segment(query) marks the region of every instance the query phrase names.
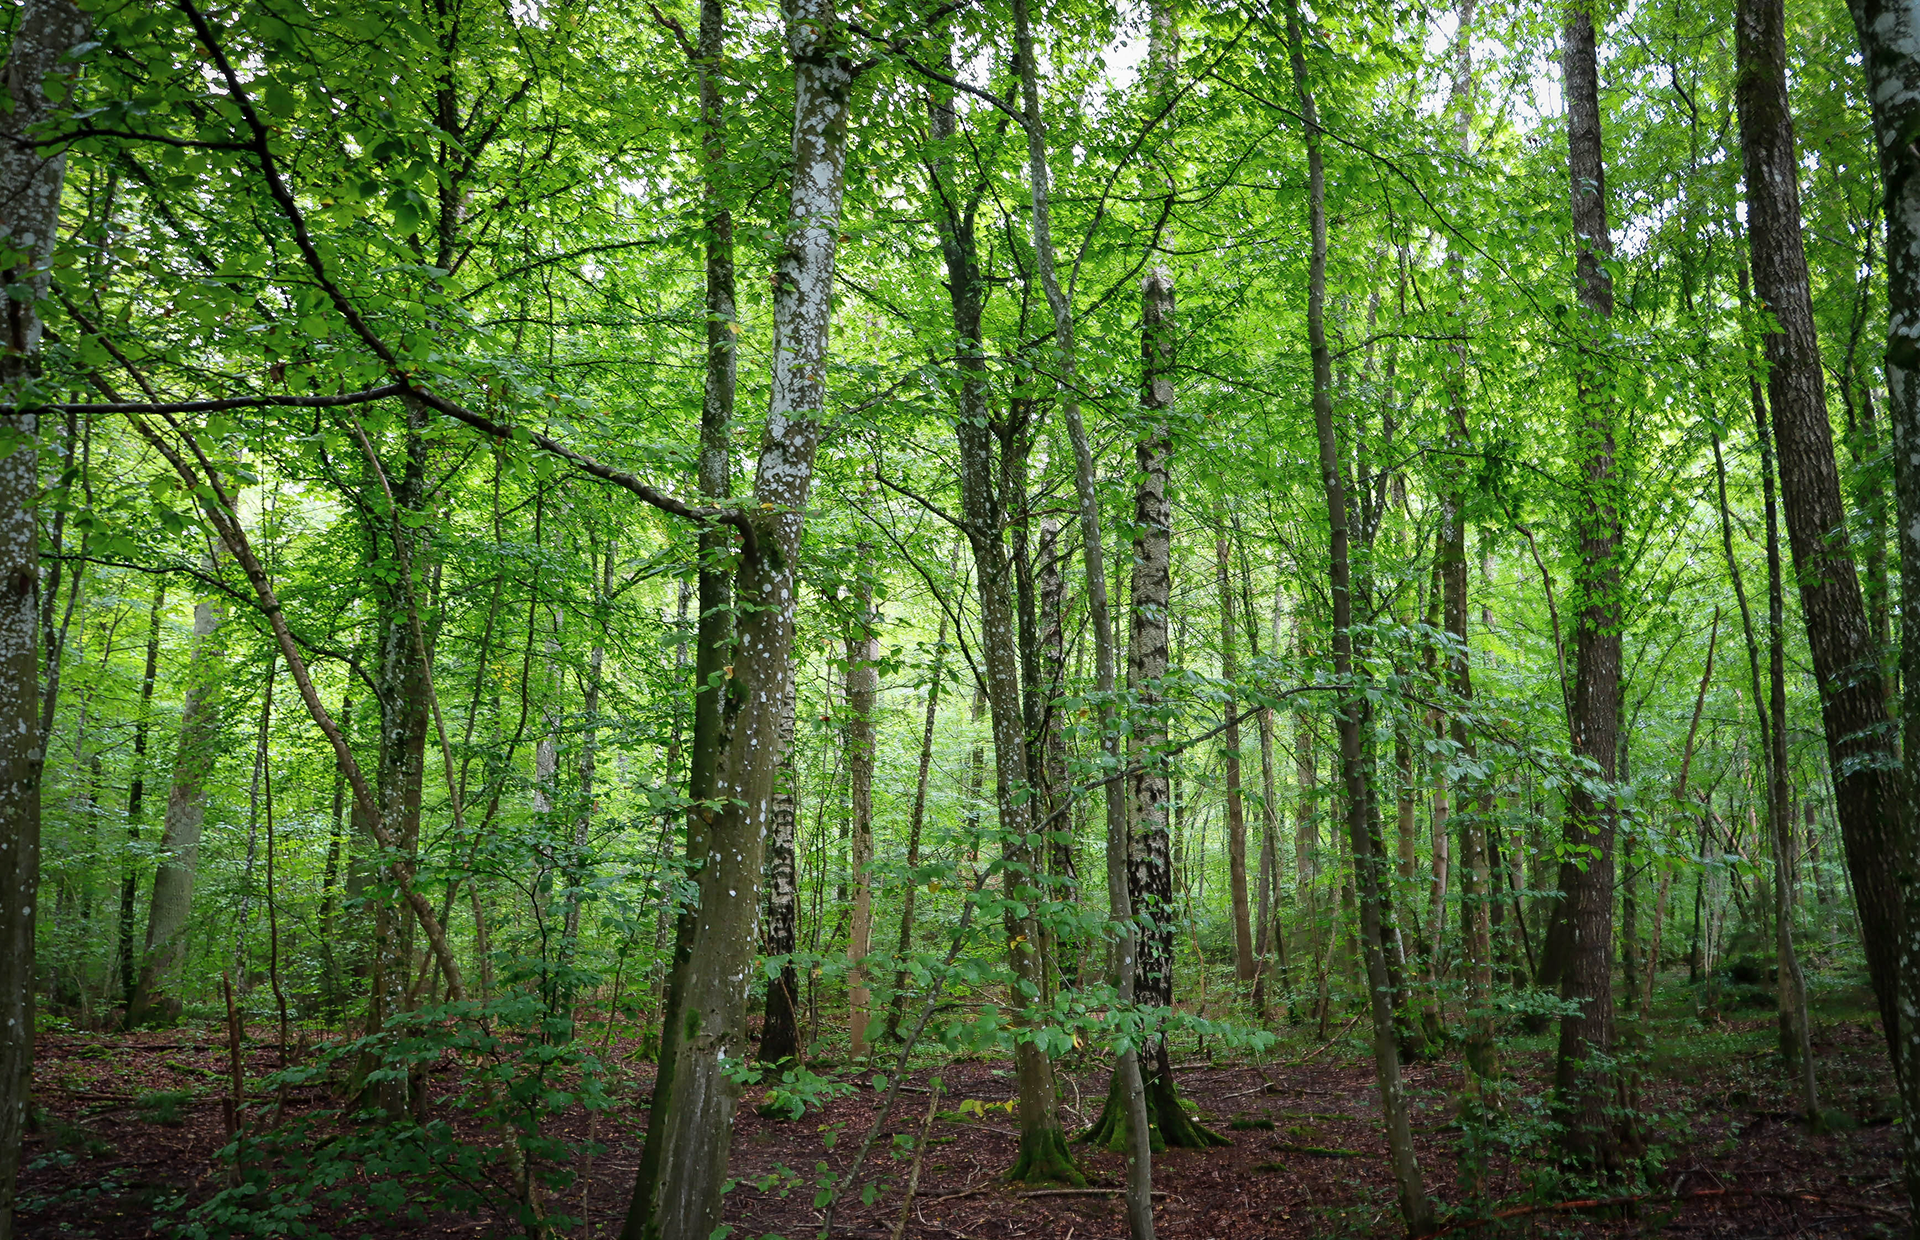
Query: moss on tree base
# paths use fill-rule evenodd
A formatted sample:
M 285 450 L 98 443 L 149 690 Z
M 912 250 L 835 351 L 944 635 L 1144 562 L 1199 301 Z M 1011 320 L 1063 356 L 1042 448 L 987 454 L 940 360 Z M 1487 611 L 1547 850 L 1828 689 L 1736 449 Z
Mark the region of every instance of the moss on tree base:
M 1157 1153 L 1169 1148 L 1207 1148 L 1232 1144 L 1229 1139 L 1197 1123 L 1181 1103 L 1164 1044 L 1157 1054 L 1153 1070 L 1144 1082 L 1149 1120 L 1151 1149 Z M 1107 1097 L 1095 1122 L 1078 1140 L 1096 1147 L 1124 1152 L 1127 1147 L 1128 1127 L 1126 1101 L 1121 1095 L 1120 1073 L 1112 1073 Z
M 1049 1125 L 1041 1130 L 1022 1130 L 1018 1155 L 1007 1177 L 1010 1181 L 1026 1183 L 1057 1183 L 1075 1187 L 1085 1186 L 1086 1180 L 1069 1150 L 1064 1133 L 1057 1125 Z

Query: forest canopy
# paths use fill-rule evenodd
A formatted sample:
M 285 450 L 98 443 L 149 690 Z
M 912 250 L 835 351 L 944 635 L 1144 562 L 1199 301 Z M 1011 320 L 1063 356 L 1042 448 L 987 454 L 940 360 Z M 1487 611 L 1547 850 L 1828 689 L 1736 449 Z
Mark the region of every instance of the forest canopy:
M 1557 6 L 944 0 L 665 0 L 636 7 L 575 0 L 21 0 L 7 11 L 0 170 L 0 1234 L 330 1235 L 379 1226 L 702 1240 L 727 1233 L 1019 1234 L 1006 1219 L 910 1213 L 998 1188 L 1045 1234 L 1408 1234 L 1589 1210 L 1709 1208 L 1661 1171 L 1763 1086 L 1693 1076 L 1753 1062 L 1804 1176 L 1714 1189 L 1884 1228 L 1920 1177 L 1920 918 L 1913 901 L 1920 594 L 1920 401 L 1920 9 L 1873 0 Z M 189 1130 L 179 1188 L 125 1179 L 91 1122 L 116 1108 Z M 1369 1159 L 1334 1205 L 1244 1204 L 1255 1176 L 1312 1178 L 1309 1158 Z M 1275 1137 L 1269 1094 L 1342 1099 Z M 1193 1222 L 1204 1167 L 1244 1201 Z M 941 1163 L 935 1124 L 965 1127 L 971 1173 Z

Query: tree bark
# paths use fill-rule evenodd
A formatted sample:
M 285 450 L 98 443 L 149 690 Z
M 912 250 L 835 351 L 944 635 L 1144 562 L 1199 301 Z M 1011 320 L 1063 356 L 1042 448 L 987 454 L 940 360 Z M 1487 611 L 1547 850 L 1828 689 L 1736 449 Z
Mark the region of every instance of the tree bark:
M 1053 347 L 1058 360 L 1055 386 L 1075 460 L 1075 489 L 1082 539 L 1089 616 L 1094 644 L 1102 761 L 1110 769 L 1119 772 L 1119 742 L 1112 697 L 1115 687 L 1115 660 L 1096 472 L 1081 414 L 1071 294 L 1059 284 L 1051 227 L 1050 171 L 1047 160 L 1047 132 L 1038 91 L 1039 74 L 1027 0 L 1012 0 L 1022 104 L 1022 125 L 1026 136 L 1035 268 L 1053 321 Z M 1126 791 L 1117 778 L 1105 787 L 1107 869 L 1111 917 L 1117 925 L 1133 915 L 1124 896 L 1127 879 Z M 1144 1115 L 1144 1096 L 1136 1053 L 1124 1047 L 1115 1061 L 1129 1115 Z M 1128 1160 L 1145 1180 L 1148 1135 L 1140 1123 L 1134 1127 Z M 1123 928 L 1115 958 L 1114 980 L 1117 988 L 1127 976 L 1132 935 Z M 1140 1240 L 1141 1212 L 1129 1207 L 1134 1240 Z M 1148 1236 L 1152 1235 L 1150 1209 L 1144 1218 Z M 1131 993 L 1122 993 L 1121 1002 L 1130 1001 Z
M 1902 1063 L 1898 995 L 1903 920 L 1901 878 L 1904 837 L 1894 733 L 1880 685 L 1880 663 L 1854 567 L 1827 408 L 1801 229 L 1799 171 L 1786 86 L 1785 16 L 1781 0 L 1742 0 L 1738 11 L 1736 101 L 1739 113 L 1751 259 L 1756 293 L 1779 327 L 1764 338 L 1781 492 L 1835 783 L 1836 800 L 1863 928 L 1863 945 L 1894 1062 Z M 1886 184 L 1890 227 L 1904 186 L 1907 155 L 1898 155 Z M 1879 22 L 1888 33 L 1915 20 L 1886 13 Z M 1901 389 L 1890 350 L 1888 378 L 1894 391 Z M 1906 460 L 1910 446 L 1895 451 L 1896 462 Z M 1870 76 L 1876 56 L 1867 52 Z
M 780 724 L 781 763 L 775 779 L 767 846 L 768 919 L 764 934 L 764 954 L 770 958 L 792 955 L 798 947 L 798 902 L 796 859 L 796 831 L 798 780 L 793 751 L 796 687 L 790 678 Z M 790 959 L 783 963 L 777 975 L 769 978 L 762 1035 L 758 1051 L 759 1061 L 770 1064 L 799 1063 L 802 1057 L 799 1029 L 797 969 Z
M 133 846 L 140 842 L 140 831 L 145 819 L 145 779 L 147 772 L 147 752 L 151 726 L 151 704 L 157 676 L 161 623 L 164 608 L 166 577 L 156 575 L 145 653 L 145 659 L 134 732 L 126 815 L 129 855 L 124 859 L 118 922 L 118 974 L 124 1000 L 130 1004 L 136 986 L 138 961 L 134 941 L 139 869 Z
M 788 689 L 801 538 L 824 406 L 834 260 L 840 228 L 852 68 L 840 45 L 844 32 L 831 0 L 785 0 L 786 49 L 795 68 L 792 185 L 786 237 L 775 280 L 770 408 L 756 467 L 752 546 L 741 562 L 735 590 L 740 606 L 732 677 L 723 679 L 726 711 L 715 739 L 726 744 L 715 770 L 714 799 L 689 818 L 688 849 L 699 899 L 677 946 L 668 1009 L 672 1046 L 664 1046 L 635 1193 L 623 1234 L 627 1240 L 706 1240 L 720 1223 L 733 1116 L 739 1091 L 727 1065 L 744 1056 L 745 1010 L 759 907 L 764 842 L 778 762 L 780 718 Z
M 1913 886 L 1920 873 L 1915 836 L 1920 819 L 1920 175 L 1920 150 L 1913 138 L 1920 129 L 1920 10 L 1898 0 L 1849 0 L 1861 47 L 1881 169 L 1885 238 L 1888 327 L 1884 361 L 1895 468 L 1901 574 L 1902 639 L 1900 660 L 1905 777 L 1902 801 L 1897 807 L 1877 806 L 1883 824 L 1877 837 L 1863 833 L 1857 851 L 1850 816 L 1869 828 L 1868 808 L 1845 796 L 1836 797 L 1866 938 L 1887 931 L 1886 873 L 1899 874 L 1905 915 L 1898 947 L 1898 1011 L 1920 1012 L 1920 914 L 1920 894 Z M 1909 1198 L 1920 1202 L 1920 1021 L 1909 1020 L 1905 1028 L 1887 1024 L 1888 1038 L 1899 1037 L 1892 1059 L 1901 1078 L 1905 1118 L 1903 1133 Z M 1783 491 L 1787 489 L 1789 529 L 1795 524 L 1784 448 L 1781 463 Z M 1859 884 L 1872 867 L 1875 891 L 1870 896 Z M 1784 433 L 1779 398 L 1775 398 L 1776 438 Z M 1794 534 L 1794 561 L 1804 583 L 1799 540 Z M 1900 852 L 1887 852 L 1889 828 L 1896 833 Z M 1890 779 L 1875 780 L 1874 791 L 1883 797 Z M 1893 1012 L 1881 990 L 1883 1021 Z M 1768 44 L 1778 51 L 1770 29 Z
M 944 610 L 941 614 L 932 663 L 928 675 L 927 698 L 914 798 L 910 813 L 906 860 L 906 875 L 896 956 L 898 961 L 888 1015 L 887 1036 L 898 1041 L 900 1023 L 905 1014 L 905 1002 L 909 975 L 905 963 L 912 949 L 918 880 L 915 872 L 919 865 L 934 733 L 945 668 L 947 622 Z
M 1578 1007 L 1562 1018 L 1556 1072 L 1556 1109 L 1563 1128 L 1559 1143 L 1568 1157 L 1610 1173 L 1620 1166 L 1620 1138 L 1613 1112 L 1621 1101 L 1620 1081 L 1613 1067 L 1612 969 L 1616 752 L 1620 674 L 1620 491 L 1615 466 L 1614 408 L 1610 379 L 1597 339 L 1613 309 L 1613 291 L 1603 262 L 1612 254 L 1605 194 L 1595 30 L 1587 8 L 1569 7 L 1564 28 L 1563 72 L 1568 110 L 1569 173 L 1581 339 L 1575 360 L 1578 410 L 1574 429 L 1582 478 L 1578 529 L 1579 559 L 1576 579 L 1582 601 L 1575 617 L 1575 676 L 1571 739 L 1574 756 L 1591 764 L 1590 774 L 1568 786 L 1565 843 L 1585 864 L 1563 863 L 1561 877 L 1568 941 L 1561 997 Z
M 1241 756 L 1237 696 L 1234 691 L 1235 668 L 1235 589 L 1231 578 L 1228 541 L 1224 529 L 1216 539 L 1216 560 L 1221 622 L 1221 676 L 1227 687 L 1223 708 L 1228 723 L 1223 738 L 1231 911 L 1235 943 L 1236 980 L 1245 988 L 1253 985 L 1258 966 L 1254 948 L 1249 902 L 1246 829 L 1241 782 Z
M 980 621 L 983 681 L 992 733 L 996 800 L 1008 905 L 1005 914 L 1015 1024 L 1025 1027 L 1031 1019 L 1026 1010 L 1041 999 L 1045 967 L 1041 952 L 1045 937 L 1037 914 L 1044 851 L 1033 829 L 1014 599 L 1014 567 L 1004 539 L 1006 497 L 996 492 L 997 467 L 982 323 L 986 286 L 979 267 L 973 220 L 979 195 L 960 192 L 944 163 L 934 169 L 935 190 L 943 200 L 937 218 L 947 273 L 959 390 L 955 425 L 960 457 L 959 479 L 963 528 L 973 556 Z M 1015 1064 L 1019 1100 L 1020 1146 L 1010 1178 L 1028 1181 L 1085 1182 L 1069 1153 L 1059 1122 L 1056 1087 L 1049 1059 L 1030 1037 L 1016 1037 Z M 958 125 L 950 94 L 929 100 L 936 140 L 952 139 Z
M 875 760 L 873 713 L 878 690 L 879 642 L 870 581 L 863 576 L 856 590 L 856 615 L 846 640 L 847 756 L 850 783 L 851 901 L 848 951 L 849 968 L 848 979 L 850 1054 L 857 1058 L 866 1054 L 870 988 L 864 962 L 871 948 L 872 909 L 869 873 L 873 857 L 872 790 Z M 862 551 L 870 551 L 869 544 L 861 544 Z
M 1291 65 L 1304 128 L 1308 160 L 1309 219 L 1312 245 L 1309 270 L 1308 325 L 1313 374 L 1313 410 L 1321 475 L 1329 521 L 1329 581 L 1333 614 L 1332 653 L 1336 680 L 1348 689 L 1339 705 L 1338 727 L 1349 836 L 1354 857 L 1373 1031 L 1375 1063 L 1391 1163 L 1404 1222 L 1411 1236 L 1428 1236 L 1436 1226 L 1416 1157 L 1401 1077 L 1392 996 L 1385 953 L 1383 905 L 1387 899 L 1385 861 L 1374 849 L 1362 736 L 1370 724 L 1368 698 L 1360 689 L 1353 657 L 1351 571 L 1348 559 L 1348 505 L 1334 421 L 1330 352 L 1325 331 L 1327 232 L 1324 171 L 1315 99 L 1308 80 L 1299 14 L 1290 6 L 1286 17 Z
M 130 1027 L 178 1014 L 177 1001 L 163 1000 L 163 993 L 184 952 L 184 933 L 190 909 L 206 803 L 206 782 L 216 759 L 219 740 L 219 701 L 225 654 L 221 628 L 225 619 L 225 605 L 216 599 L 196 603 L 186 689 L 160 848 L 161 856 L 153 879 L 143 956 L 126 1017 Z
M 39 415 L 34 411 L 42 326 L 38 308 L 48 293 L 65 170 L 64 147 L 44 156 L 27 136 L 54 116 L 48 85 L 60 92 L 68 72 L 60 67 L 65 54 L 87 36 L 84 17 L 66 0 L 26 0 L 16 17 L 4 72 L 9 107 L 0 119 L 0 221 L 5 338 L 0 343 L 0 430 L 13 441 L 0 465 L 0 704 L 0 886 L 0 1240 L 12 1240 L 20 1151 L 28 1122 L 33 1057 L 35 937 L 40 841 L 40 788 L 45 756 L 43 717 L 50 720 L 58 683 L 40 686 L 37 626 L 40 566 L 37 520 Z

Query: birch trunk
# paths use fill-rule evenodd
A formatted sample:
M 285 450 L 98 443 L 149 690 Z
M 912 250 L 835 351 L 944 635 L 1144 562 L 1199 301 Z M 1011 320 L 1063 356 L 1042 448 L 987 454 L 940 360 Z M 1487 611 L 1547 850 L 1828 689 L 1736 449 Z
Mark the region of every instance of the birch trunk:
M 832 286 L 843 193 L 851 67 L 840 45 L 844 31 L 831 0 L 785 0 L 786 48 L 795 67 L 792 190 L 786 237 L 775 280 L 773 359 L 769 414 L 756 466 L 753 545 L 743 558 L 735 586 L 741 607 L 732 676 L 726 681 L 713 798 L 689 820 L 688 853 L 699 898 L 676 945 L 668 1018 L 646 1142 L 623 1235 L 629 1240 L 707 1240 L 719 1223 L 738 1088 L 727 1065 L 744 1057 L 745 1009 L 757 929 L 764 844 L 778 764 L 780 721 L 789 687 L 799 553 L 825 397 Z
M 1906 911 L 1894 966 L 1898 974 L 1898 1011 L 1920 1013 L 1920 894 L 1912 886 L 1920 867 L 1915 851 L 1920 822 L 1920 175 L 1920 152 L 1913 139 L 1920 126 L 1920 11 L 1908 0 L 1849 0 L 1862 51 L 1880 163 L 1884 202 L 1888 334 L 1884 359 L 1895 468 L 1901 575 L 1901 711 L 1906 769 L 1899 853 L 1889 853 L 1884 828 L 1879 838 L 1862 837 L 1857 847 L 1851 816 L 1862 826 L 1871 825 L 1859 808 L 1840 796 L 1842 831 L 1867 941 L 1887 929 L 1885 883 L 1888 872 L 1907 876 L 1899 895 Z M 1906 1177 L 1911 1200 L 1920 1201 L 1920 1021 L 1909 1016 L 1904 1026 L 1888 1025 L 1888 1036 L 1901 1035 L 1892 1053 L 1902 1086 Z M 1798 533 L 1794 537 L 1794 563 L 1804 576 Z M 1890 1009 L 1884 991 L 1880 994 L 1883 1021 Z M 1860 883 L 1869 876 L 1875 885 L 1871 895 Z M 1776 398 L 1776 436 L 1783 434 Z M 1782 483 L 1785 490 L 1786 460 L 1782 450 Z M 1792 501 L 1789 497 L 1789 528 L 1793 526 Z
M 796 813 L 798 786 L 793 750 L 797 688 L 790 679 L 780 725 L 781 765 L 776 775 L 767 846 L 768 920 L 764 936 L 764 954 L 769 957 L 790 956 L 798 947 L 798 902 L 796 856 Z M 796 1065 L 802 1060 L 799 1033 L 797 969 L 789 959 L 769 981 L 758 1059 L 763 1063 L 778 1064 L 789 1061 Z

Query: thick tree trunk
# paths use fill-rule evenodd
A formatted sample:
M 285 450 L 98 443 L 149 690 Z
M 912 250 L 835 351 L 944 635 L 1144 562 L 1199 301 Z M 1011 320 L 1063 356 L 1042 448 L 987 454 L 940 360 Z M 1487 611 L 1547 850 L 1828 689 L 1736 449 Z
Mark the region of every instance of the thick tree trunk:
M 743 558 L 735 588 L 741 607 L 732 677 L 724 682 L 726 713 L 714 738 L 726 744 L 715 770 L 714 798 L 689 820 L 688 847 L 698 898 L 677 941 L 668 1010 L 672 1045 L 663 1047 L 645 1146 L 623 1235 L 629 1240 L 706 1240 L 719 1224 L 738 1086 L 729 1073 L 729 1062 L 745 1057 L 745 1010 L 759 907 L 764 843 L 778 763 L 780 720 L 788 690 L 801 536 L 824 405 L 834 259 L 840 227 L 851 67 L 839 44 L 844 32 L 831 0 L 787 0 L 784 9 L 787 48 L 795 69 L 792 188 L 786 240 L 775 281 L 773 363 L 769 413 L 757 464 L 753 509 L 754 544 Z M 718 11 L 711 51 L 718 56 Z
M 872 907 L 868 873 L 873 859 L 872 789 L 875 763 L 874 711 L 878 688 L 879 644 L 869 582 L 863 578 L 856 594 L 856 615 L 846 641 L 847 755 L 850 782 L 851 902 L 848 954 L 849 966 L 848 981 L 850 1054 L 857 1058 L 866 1054 L 870 986 L 864 962 L 871 948 Z
M 1223 706 L 1227 722 L 1223 740 L 1230 894 L 1235 946 L 1236 980 L 1244 987 L 1253 985 L 1258 966 L 1254 947 L 1249 902 L 1246 829 L 1241 781 L 1241 754 L 1237 696 L 1234 692 L 1236 628 L 1234 588 L 1231 572 L 1228 541 L 1224 529 L 1216 539 L 1216 572 L 1220 604 L 1221 632 L 1221 675 L 1228 688 Z
M 64 86 L 63 55 L 86 36 L 85 20 L 66 0 L 25 0 L 15 19 L 4 74 L 8 106 L 0 122 L 0 246 L 15 256 L 1 275 L 6 334 L 0 342 L 0 431 L 20 438 L 0 465 L 0 704 L 0 905 L 0 1240 L 13 1240 L 16 1180 L 30 1102 L 34 1029 L 35 921 L 39 875 L 41 777 L 44 765 L 43 719 L 50 720 L 58 683 L 50 681 L 42 701 L 37 628 L 39 574 L 37 413 L 22 407 L 22 395 L 37 373 L 41 328 L 39 305 L 48 293 L 65 167 L 61 148 L 44 155 L 26 136 L 53 117 L 47 88 Z
M 1311 241 L 1308 312 L 1309 341 L 1313 368 L 1313 409 L 1320 469 L 1329 520 L 1330 544 L 1329 581 L 1333 614 L 1332 648 L 1335 678 L 1348 689 L 1339 706 L 1339 738 L 1347 817 L 1360 905 L 1360 925 L 1372 1019 L 1375 1064 L 1391 1164 L 1403 1218 L 1410 1236 L 1425 1236 L 1435 1229 L 1434 1215 L 1417 1162 L 1402 1082 L 1384 935 L 1387 878 L 1385 858 L 1377 854 L 1370 813 L 1362 734 L 1370 725 L 1368 699 L 1359 689 L 1352 645 L 1352 609 L 1347 500 L 1332 401 L 1331 357 L 1325 330 L 1327 228 L 1321 136 L 1313 93 L 1309 85 L 1298 12 L 1290 8 L 1286 17 L 1290 59 L 1306 137 Z
M 790 675 L 780 723 L 781 764 L 776 774 L 767 841 L 767 923 L 764 933 L 764 954 L 769 957 L 790 956 L 798 947 L 798 906 L 796 844 L 798 780 L 793 751 L 796 687 Z M 799 1029 L 797 969 L 790 959 L 769 982 L 758 1059 L 765 1064 L 799 1063 L 802 1057 Z
M 1920 911 L 1920 862 L 1914 854 L 1920 830 L 1920 174 L 1920 150 L 1913 138 L 1920 129 L 1920 9 L 1902 0 L 1849 0 L 1862 50 L 1880 165 L 1886 230 L 1888 330 L 1884 361 L 1895 466 L 1901 576 L 1901 665 L 1903 750 L 1906 766 L 1904 796 L 1898 808 L 1878 807 L 1896 835 L 1899 853 L 1886 853 L 1888 828 L 1855 842 L 1849 811 L 1867 826 L 1866 809 L 1840 797 L 1842 829 L 1867 939 L 1886 931 L 1885 874 L 1900 874 L 1904 908 Z M 1920 1021 L 1908 1020 L 1893 1051 L 1905 1103 L 1905 1164 L 1910 1199 L 1920 1202 Z M 1899 1011 L 1920 1012 L 1920 914 L 1906 913 L 1898 946 Z M 1867 894 L 1859 885 L 1869 868 L 1876 870 L 1873 921 L 1867 921 Z M 1793 534 L 1794 560 L 1804 582 L 1798 533 Z M 1785 434 L 1777 397 L 1775 436 Z M 1788 490 L 1788 524 L 1792 531 L 1794 500 Z M 1890 1009 L 1884 990 L 1880 996 L 1884 1021 Z M 1787 490 L 1785 450 L 1782 451 L 1782 483 Z
M 186 688 L 160 847 L 161 854 L 152 883 L 145 943 L 139 974 L 128 1006 L 127 1021 L 130 1027 L 178 1014 L 177 998 L 164 995 L 169 979 L 181 961 L 185 949 L 184 933 L 190 908 L 206 804 L 206 782 L 216 759 L 219 740 L 219 695 L 224 666 L 222 626 L 226 615 L 223 602 L 203 600 L 196 604 Z
M 1559 1142 L 1569 1157 L 1610 1172 L 1619 1166 L 1620 1143 L 1614 1111 L 1621 1102 L 1620 1080 L 1613 1068 L 1613 964 L 1614 802 L 1620 673 L 1620 490 L 1615 468 L 1614 407 L 1598 343 L 1581 343 L 1576 361 L 1579 411 L 1575 425 L 1583 492 L 1578 522 L 1580 607 L 1575 618 L 1576 665 L 1571 735 L 1573 754 L 1592 764 L 1592 776 L 1570 784 L 1564 828 L 1568 847 L 1585 855 L 1585 865 L 1563 865 L 1561 874 L 1568 942 L 1561 997 L 1577 1007 L 1562 1018 L 1556 1072 L 1556 1106 L 1563 1128 Z M 1594 26 L 1587 9 L 1574 5 L 1566 13 L 1563 71 L 1568 109 L 1569 169 L 1581 332 L 1596 338 L 1614 309 L 1611 282 L 1603 264 L 1612 252 L 1605 195 Z
M 139 870 L 132 846 L 140 843 L 140 830 L 145 820 L 145 784 L 152 699 L 157 676 L 161 623 L 164 608 L 166 577 L 157 575 L 150 611 L 144 666 L 134 732 L 126 815 L 129 855 L 124 859 L 118 922 L 118 975 L 123 999 L 130 1004 L 137 981 L 137 958 L 134 940 Z
M 1781 330 L 1765 335 L 1769 396 L 1787 524 L 1835 782 L 1836 799 L 1858 903 L 1869 970 L 1896 1064 L 1901 1058 L 1897 994 L 1900 972 L 1902 822 L 1893 730 L 1880 684 L 1880 665 L 1851 554 L 1826 401 L 1801 230 L 1799 170 L 1786 87 L 1785 17 L 1781 0 L 1741 0 L 1737 24 L 1737 90 L 1751 258 L 1756 293 Z M 1901 155 L 1888 189 L 1890 222 L 1904 178 Z M 1894 452 L 1903 461 L 1911 447 Z

